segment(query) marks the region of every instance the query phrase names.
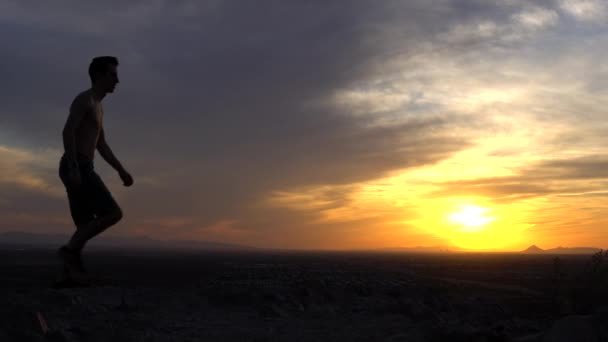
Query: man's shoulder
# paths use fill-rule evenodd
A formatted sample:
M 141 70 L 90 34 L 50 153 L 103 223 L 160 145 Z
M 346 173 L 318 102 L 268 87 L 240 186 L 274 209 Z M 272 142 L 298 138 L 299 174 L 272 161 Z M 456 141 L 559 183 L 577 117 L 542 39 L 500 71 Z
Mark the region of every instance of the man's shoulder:
M 78 94 L 77 94 L 72 103 L 72 106 L 77 106 L 83 108 L 89 108 L 93 107 L 93 98 L 90 89 L 82 91 Z

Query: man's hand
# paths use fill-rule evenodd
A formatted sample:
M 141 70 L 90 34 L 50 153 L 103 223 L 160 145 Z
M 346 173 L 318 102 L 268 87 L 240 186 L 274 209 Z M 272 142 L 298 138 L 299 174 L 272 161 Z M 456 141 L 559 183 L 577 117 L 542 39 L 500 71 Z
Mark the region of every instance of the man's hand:
M 123 182 L 123 185 L 127 187 L 131 186 L 134 182 L 132 176 L 125 170 L 121 170 L 119 173 L 119 175 Z

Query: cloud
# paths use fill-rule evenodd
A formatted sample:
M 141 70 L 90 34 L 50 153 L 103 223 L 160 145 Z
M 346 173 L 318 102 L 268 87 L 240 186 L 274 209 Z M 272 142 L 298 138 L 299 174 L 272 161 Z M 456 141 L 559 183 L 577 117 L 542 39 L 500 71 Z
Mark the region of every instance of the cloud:
M 67 200 L 61 201 L 66 194 L 61 183 L 57 183 L 55 179 L 59 180 L 55 163 L 58 167 L 57 151 L 50 149 L 43 149 L 36 151 L 18 149 L 0 145 L 0 202 L 0 230 L 30 229 L 36 227 L 45 231 L 54 230 L 71 225 Z
M 605 170 L 608 166 L 608 155 L 597 155 L 565 159 L 547 159 L 526 167 L 519 169 L 517 175 L 500 177 L 489 177 L 466 180 L 457 180 L 440 183 L 441 189 L 428 194 L 435 197 L 464 196 L 483 196 L 493 199 L 497 202 L 510 202 L 525 199 L 549 196 L 582 196 L 593 197 L 603 193 L 601 189 L 605 189 L 608 184 L 608 174 Z
M 440 32 L 437 36 L 440 42 L 449 46 L 451 51 L 460 47 L 488 47 L 513 46 L 513 44 L 519 44 L 526 40 L 534 39 L 537 35 L 559 23 L 559 15 L 554 9 L 538 6 L 505 6 L 495 6 L 492 15 L 479 15 L 469 19 L 456 22 L 444 32 Z
M 553 10 L 537 7 L 527 10 L 523 11 L 513 16 L 513 20 L 528 29 L 536 30 L 555 25 L 559 18 L 558 14 Z
M 606 18 L 606 3 L 600 0 L 562 0 L 559 2 L 561 10 L 579 20 L 584 21 L 598 21 L 602 20 Z
M 58 154 L 56 150 L 43 150 L 36 153 L 26 150 L 12 148 L 0 145 L 0 168 L 4 171 L 0 175 L 0 184 L 4 185 L 15 186 L 37 192 L 56 197 L 62 195 L 63 191 L 53 184 L 50 183 L 47 179 L 54 161 L 52 157 Z

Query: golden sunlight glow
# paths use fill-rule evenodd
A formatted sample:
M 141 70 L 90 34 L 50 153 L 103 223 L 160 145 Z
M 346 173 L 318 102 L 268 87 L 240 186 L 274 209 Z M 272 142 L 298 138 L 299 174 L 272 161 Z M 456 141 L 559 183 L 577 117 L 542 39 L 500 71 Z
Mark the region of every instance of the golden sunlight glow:
M 507 192 L 500 188 L 502 179 L 516 179 L 521 176 L 519 170 L 546 159 L 546 150 L 540 149 L 529 150 L 529 146 L 542 146 L 542 140 L 555 136 L 562 128 L 560 124 L 540 125 L 532 118 L 522 117 L 515 125 L 509 116 L 495 113 L 492 120 L 504 128 L 504 132 L 490 132 L 477 135 L 472 146 L 436 163 L 394 171 L 384 177 L 357 184 L 316 186 L 281 190 L 264 200 L 267 205 L 314 213 L 306 223 L 313 225 L 341 224 L 356 228 L 362 234 L 353 234 L 349 241 L 341 240 L 341 247 L 362 246 L 396 246 L 409 247 L 438 244 L 473 250 L 511 251 L 524 249 L 531 244 L 564 244 L 564 235 L 569 234 L 565 243 L 575 243 L 574 234 L 569 232 L 598 220 L 604 211 L 595 204 L 582 203 L 587 198 L 580 196 L 580 206 L 567 206 L 576 199 L 563 197 L 527 196 Z M 491 185 L 495 180 L 498 186 L 458 186 L 480 179 Z M 561 218 L 565 207 L 573 208 L 568 218 Z M 564 233 L 558 237 L 548 234 L 557 227 Z M 593 207 L 595 211 L 575 209 Z M 566 152 L 578 154 L 574 149 Z
M 525 231 L 533 226 L 529 221 L 529 214 L 535 205 L 525 200 L 515 203 L 493 203 L 489 199 L 481 197 L 454 197 L 450 198 L 431 198 L 418 200 L 418 211 L 422 214 L 417 218 L 406 222 L 447 240 L 452 244 L 458 247 L 477 250 L 492 249 L 503 250 L 514 249 L 525 241 Z
M 472 232 L 483 230 L 483 226 L 495 220 L 495 217 L 484 216 L 485 213 L 489 211 L 489 209 L 484 208 L 473 205 L 463 205 L 460 211 L 450 214 L 448 218 L 452 222 L 457 224 L 462 225 L 461 231 Z

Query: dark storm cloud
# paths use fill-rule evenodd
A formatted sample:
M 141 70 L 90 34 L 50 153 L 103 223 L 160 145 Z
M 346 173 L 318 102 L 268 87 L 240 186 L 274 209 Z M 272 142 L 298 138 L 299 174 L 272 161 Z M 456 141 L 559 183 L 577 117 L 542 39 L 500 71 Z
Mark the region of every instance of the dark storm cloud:
M 309 100 L 327 96 L 327 92 L 362 81 L 373 72 L 381 72 L 382 63 L 392 54 L 415 49 L 415 43 L 433 39 L 433 35 L 446 30 L 453 23 L 478 18 L 503 19 L 518 8 L 510 5 L 502 9 L 479 2 L 438 2 L 432 6 L 425 2 L 389 2 L 351 1 L 346 7 L 343 2 L 301 2 L 267 1 L 254 3 L 233 1 L 200 4 L 196 2 L 118 2 L 101 5 L 64 1 L 51 4 L 15 2 L 5 8 L 2 37 L 9 48 L 6 55 L 8 93 L 3 98 L 9 118 L 4 119 L 36 141 L 52 143 L 51 136 L 42 132 L 54 120 L 61 121 L 74 92 L 88 86 L 87 65 L 92 56 L 104 53 L 119 55 L 122 62 L 121 74 L 123 82 L 111 102 L 124 111 L 124 116 L 134 116 L 152 127 L 172 126 L 166 121 L 177 120 L 175 130 L 185 129 L 181 121 L 186 120 L 207 135 L 223 135 L 235 125 L 250 127 L 278 117 L 294 117 L 298 107 Z M 24 128 L 22 113 L 27 113 L 33 124 L 41 123 L 33 134 Z M 289 108 L 272 109 L 280 101 Z M 250 111 L 232 112 L 246 106 Z M 193 132 L 185 131 L 180 136 L 191 136 Z

